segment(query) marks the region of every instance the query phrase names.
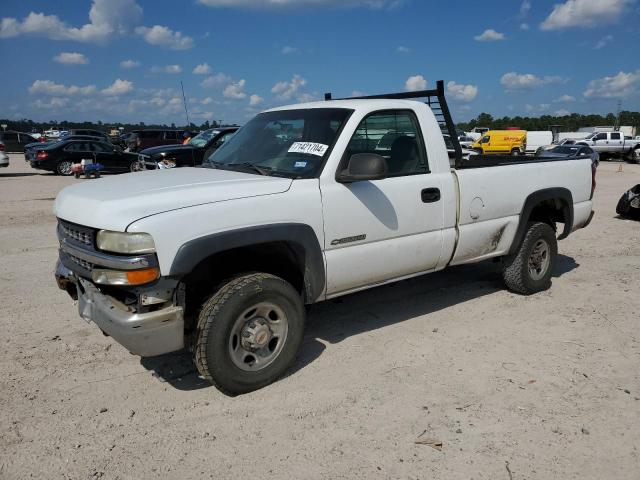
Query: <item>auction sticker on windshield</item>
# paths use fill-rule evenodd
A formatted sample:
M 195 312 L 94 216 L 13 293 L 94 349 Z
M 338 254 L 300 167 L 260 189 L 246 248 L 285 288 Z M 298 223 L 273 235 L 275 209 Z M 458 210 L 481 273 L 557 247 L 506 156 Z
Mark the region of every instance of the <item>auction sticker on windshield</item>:
M 312 142 L 294 142 L 291 146 L 288 151 L 290 153 L 295 153 L 308 154 L 318 156 L 324 156 L 328 148 L 328 145 Z

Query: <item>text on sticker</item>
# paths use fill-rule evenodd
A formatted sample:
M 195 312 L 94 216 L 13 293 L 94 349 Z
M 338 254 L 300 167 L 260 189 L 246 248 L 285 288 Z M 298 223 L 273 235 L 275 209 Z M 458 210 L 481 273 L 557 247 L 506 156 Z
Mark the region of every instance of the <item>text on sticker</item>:
M 291 146 L 288 151 L 290 153 L 295 153 L 308 154 L 318 156 L 324 156 L 328 148 L 328 145 L 312 142 L 294 142 Z

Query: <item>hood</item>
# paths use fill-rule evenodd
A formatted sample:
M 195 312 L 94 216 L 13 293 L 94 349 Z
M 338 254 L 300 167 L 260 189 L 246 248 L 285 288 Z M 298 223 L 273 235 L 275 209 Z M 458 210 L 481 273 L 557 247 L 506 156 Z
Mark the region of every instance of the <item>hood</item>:
M 73 223 L 97 228 L 124 231 L 129 224 L 141 218 L 173 210 L 199 205 L 249 197 L 281 193 L 287 191 L 292 183 L 292 179 L 255 175 L 241 172 L 203 168 L 178 168 L 180 169 L 157 170 L 117 175 L 94 180 L 85 180 L 78 184 L 67 187 L 58 194 L 54 206 L 56 216 Z
M 151 156 L 156 155 L 163 153 L 176 152 L 184 152 L 193 150 L 197 148 L 197 147 L 190 145 L 167 145 L 152 147 L 140 151 L 140 154 L 147 155 Z

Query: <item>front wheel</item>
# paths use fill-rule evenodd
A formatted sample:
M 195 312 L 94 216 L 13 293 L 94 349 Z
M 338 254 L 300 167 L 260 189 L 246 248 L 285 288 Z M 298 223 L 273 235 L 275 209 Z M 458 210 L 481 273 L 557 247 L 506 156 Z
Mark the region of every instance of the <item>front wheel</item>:
M 627 160 L 629 163 L 636 164 L 640 163 L 640 147 L 639 147 L 630 151 L 627 157 Z
M 513 148 L 511 152 L 511 156 L 517 156 L 521 155 L 521 151 L 517 148 Z
M 58 162 L 56 166 L 56 173 L 59 175 L 68 176 L 72 174 L 73 163 L 72 162 L 67 160 L 63 160 L 63 161 Z
M 294 360 L 303 338 L 305 311 L 301 296 L 290 284 L 278 277 L 263 273 L 252 273 L 235 278 L 226 283 L 206 301 L 199 315 L 195 343 L 194 359 L 200 374 L 225 394 L 236 395 L 250 392 L 270 384 L 282 376 Z
M 516 253 L 505 258 L 503 268 L 503 278 L 507 287 L 513 292 L 528 295 L 548 289 L 551 285 L 551 278 L 557 255 L 557 242 L 554 230 L 548 224 L 539 222 L 530 222 L 523 240 Z

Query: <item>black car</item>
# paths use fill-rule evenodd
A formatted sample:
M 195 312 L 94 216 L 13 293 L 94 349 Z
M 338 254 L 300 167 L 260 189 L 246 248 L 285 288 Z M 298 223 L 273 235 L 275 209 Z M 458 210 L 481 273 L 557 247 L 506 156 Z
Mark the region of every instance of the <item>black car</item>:
M 536 156 L 543 157 L 550 157 L 557 158 L 568 157 L 589 156 L 596 167 L 599 163 L 599 153 L 594 151 L 593 149 L 586 145 L 576 145 L 570 144 L 568 145 L 558 145 L 548 150 L 540 149 L 536 152 Z
M 63 142 L 73 140 L 87 140 L 104 141 L 102 137 L 98 137 L 86 135 L 68 135 L 58 139 L 54 139 L 45 141 L 38 141 L 25 145 L 24 150 L 26 160 L 29 161 L 30 157 L 29 152 L 34 150 L 41 149 L 59 142 Z
M 127 139 L 127 148 L 132 152 L 139 152 L 145 149 L 157 146 L 176 145 L 182 144 L 184 131 L 178 130 L 150 129 L 144 130 L 133 130 Z
M 140 161 L 145 163 L 146 169 L 159 169 L 179 167 L 191 167 L 200 165 L 227 140 L 237 131 L 239 127 L 222 127 L 207 130 L 192 138 L 188 144 L 184 145 L 171 145 L 148 148 L 140 152 Z
M 37 141 L 35 138 L 28 134 L 14 131 L 6 131 L 4 132 L 0 131 L 0 140 L 5 144 L 6 152 L 24 152 L 26 145 Z
M 124 152 L 121 148 L 110 143 L 91 139 L 78 140 L 63 140 L 46 146 L 42 148 L 29 151 L 30 158 L 28 160 L 33 168 L 49 171 L 62 175 L 71 175 L 73 163 L 79 163 L 84 159 L 89 159 L 102 165 L 104 172 L 118 173 L 136 171 L 141 168 L 136 154 Z

